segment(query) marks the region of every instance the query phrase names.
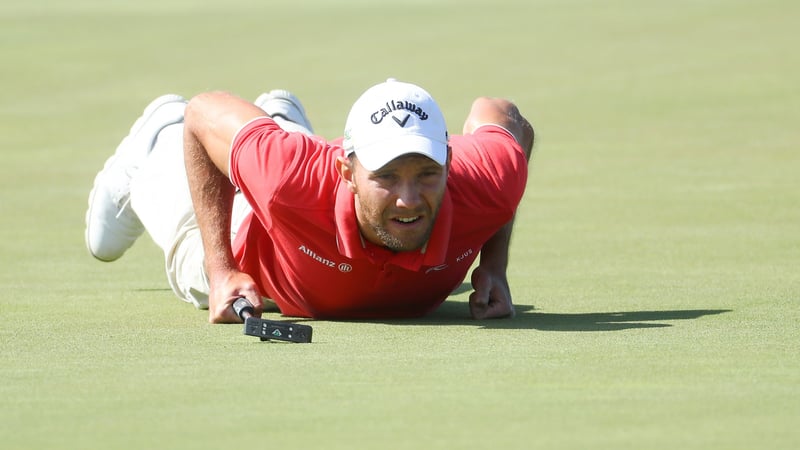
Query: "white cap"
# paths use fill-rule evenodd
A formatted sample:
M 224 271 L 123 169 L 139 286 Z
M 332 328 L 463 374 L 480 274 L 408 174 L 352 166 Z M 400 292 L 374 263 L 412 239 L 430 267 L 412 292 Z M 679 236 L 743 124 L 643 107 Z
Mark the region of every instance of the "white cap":
M 346 156 L 355 153 L 363 167 L 371 171 L 376 170 L 398 157 L 407 154 L 420 154 L 428 157 L 441 165 L 446 164 L 448 135 L 444 118 L 440 108 L 427 91 L 413 84 L 400 82 L 390 78 L 385 82 L 372 87 L 362 94 L 352 107 L 346 122 L 343 145 Z

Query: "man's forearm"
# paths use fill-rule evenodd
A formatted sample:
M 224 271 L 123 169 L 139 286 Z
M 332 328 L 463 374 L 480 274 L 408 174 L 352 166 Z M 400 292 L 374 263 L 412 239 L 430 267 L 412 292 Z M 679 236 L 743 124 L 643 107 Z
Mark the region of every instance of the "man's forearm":
M 486 269 L 488 269 L 497 274 L 505 274 L 508 265 L 509 257 L 509 249 L 514 220 L 513 218 L 509 222 L 498 230 L 482 247 L 480 257 L 480 265 Z
M 205 263 L 207 274 L 212 278 L 216 272 L 235 269 L 236 265 L 232 252 L 230 238 L 231 209 L 235 190 L 225 174 L 217 168 L 200 142 L 190 128 L 186 126 L 184 138 L 185 161 L 190 190 L 197 220 L 203 243 L 205 254 Z
M 186 107 L 184 123 L 184 144 L 185 164 L 195 213 L 203 244 L 205 259 L 205 270 L 209 283 L 209 321 L 213 323 L 231 323 L 241 320 L 230 306 L 239 297 L 246 297 L 254 307 L 257 316 L 262 308 L 261 296 L 253 278 L 249 274 L 241 272 L 233 256 L 231 245 L 231 213 L 235 190 L 229 178 L 232 143 L 243 126 L 254 118 L 264 116 L 264 111 L 250 102 L 225 92 L 207 92 L 193 97 Z

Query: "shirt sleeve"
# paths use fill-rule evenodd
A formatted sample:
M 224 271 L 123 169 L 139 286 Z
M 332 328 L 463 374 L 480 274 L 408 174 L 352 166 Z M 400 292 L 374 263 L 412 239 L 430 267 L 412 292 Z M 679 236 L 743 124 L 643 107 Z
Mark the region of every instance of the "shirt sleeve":
M 316 207 L 325 201 L 317 193 L 328 188 L 327 184 L 336 182 L 334 163 L 336 149 L 328 145 L 323 139 L 284 131 L 270 117 L 261 117 L 248 122 L 236 135 L 231 145 L 229 172 L 231 182 L 243 193 L 261 221 L 268 228 L 271 224 L 271 217 L 268 211 L 273 203 L 300 205 L 310 208 Z
M 453 151 L 450 178 L 448 187 L 469 209 L 477 212 L 501 214 L 510 218 L 514 213 L 524 193 L 527 184 L 528 166 L 526 154 L 510 132 L 502 127 L 488 125 L 477 128 L 473 134 L 451 136 L 450 143 Z

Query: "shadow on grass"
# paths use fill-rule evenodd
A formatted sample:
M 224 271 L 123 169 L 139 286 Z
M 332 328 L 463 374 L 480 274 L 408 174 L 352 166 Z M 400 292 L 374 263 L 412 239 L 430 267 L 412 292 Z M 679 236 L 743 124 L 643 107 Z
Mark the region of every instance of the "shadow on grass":
M 534 329 L 542 331 L 585 332 L 617 331 L 640 328 L 662 328 L 674 326 L 664 322 L 695 319 L 710 315 L 715 315 L 733 311 L 728 309 L 667 310 L 576 313 L 553 313 L 537 312 L 532 305 L 515 305 L 517 315 L 512 319 L 473 320 L 469 315 L 468 302 L 448 300 L 430 315 L 419 319 L 380 321 L 390 325 L 472 325 L 486 329 Z M 470 291 L 472 286 L 465 282 L 454 294 Z
M 674 326 L 665 322 L 669 321 L 697 319 L 704 316 L 725 313 L 732 310 L 724 309 L 629 311 L 587 313 L 552 313 L 536 312 L 532 306 L 516 306 L 516 318 L 478 321 L 463 317 L 463 309 L 469 307 L 464 303 L 444 306 L 438 310 L 436 316 L 420 319 L 417 324 L 433 324 L 440 325 L 471 324 L 488 329 L 534 329 L 544 331 L 583 332 L 614 331 L 641 328 L 661 328 Z M 452 310 L 452 320 L 443 316 L 448 315 L 448 310 Z

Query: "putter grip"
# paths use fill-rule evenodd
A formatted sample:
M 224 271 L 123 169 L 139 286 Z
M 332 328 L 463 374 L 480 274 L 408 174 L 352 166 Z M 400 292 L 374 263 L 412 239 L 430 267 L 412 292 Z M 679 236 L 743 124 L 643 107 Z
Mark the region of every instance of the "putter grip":
M 235 313 L 244 321 L 248 317 L 252 316 L 254 312 L 253 306 L 245 297 L 240 297 L 234 301 L 232 307 Z

